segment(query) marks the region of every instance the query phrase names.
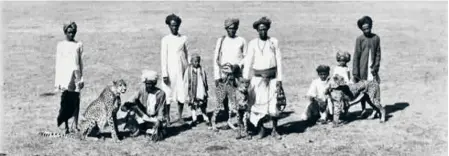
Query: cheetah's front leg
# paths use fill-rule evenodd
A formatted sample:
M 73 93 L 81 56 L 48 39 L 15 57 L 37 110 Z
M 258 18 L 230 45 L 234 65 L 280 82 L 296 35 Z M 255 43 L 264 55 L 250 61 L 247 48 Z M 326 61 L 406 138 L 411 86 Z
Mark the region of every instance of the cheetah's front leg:
M 244 137 L 245 137 L 242 133 L 244 129 L 244 122 L 243 124 L 244 120 L 243 122 L 244 118 L 244 112 L 242 110 L 238 110 L 237 114 L 238 126 L 238 130 L 236 139 L 240 139 Z
M 120 142 L 120 141 L 118 137 L 118 129 L 116 124 L 115 124 L 113 116 L 111 115 L 108 119 L 108 125 L 110 126 L 111 130 L 111 135 L 112 139 L 116 142 Z
M 236 128 L 233 122 L 232 121 L 233 117 L 232 119 L 232 113 L 233 115 L 234 111 L 230 110 L 228 114 L 229 114 L 228 117 L 227 123 L 230 128 L 234 130 L 238 130 L 237 126 Z M 238 113 L 237 114 L 238 116 Z
M 243 119 L 241 120 L 243 120 L 244 132 L 245 136 L 249 137 L 250 135 L 248 129 L 249 114 L 249 111 L 245 111 L 243 115 Z
M 94 126 L 95 128 L 96 123 L 92 121 L 88 122 L 90 121 L 82 121 L 81 124 L 81 131 L 80 129 L 79 134 L 80 140 L 85 140 L 87 138 L 88 134 L 90 134 L 93 128 Z
M 224 89 L 223 84 L 218 84 L 218 85 L 216 89 L 216 98 L 217 106 L 213 112 L 213 113 L 210 120 L 211 120 L 211 125 L 210 129 L 211 129 L 216 132 L 218 132 L 219 131 L 217 127 L 216 126 L 216 119 L 220 112 L 224 107 L 224 101 L 226 94 L 225 90 Z

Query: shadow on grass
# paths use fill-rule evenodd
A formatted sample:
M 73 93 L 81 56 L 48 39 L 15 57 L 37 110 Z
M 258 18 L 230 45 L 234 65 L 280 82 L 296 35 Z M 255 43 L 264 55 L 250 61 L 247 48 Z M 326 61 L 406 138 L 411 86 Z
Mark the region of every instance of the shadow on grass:
M 225 98 L 223 103 L 224 105 L 224 110 L 220 111 L 217 115 L 216 119 L 216 123 L 219 123 L 227 121 L 229 117 L 229 107 L 227 98 Z M 284 112 L 281 114 L 281 118 L 283 118 L 287 117 L 294 112 L 290 111 L 288 112 Z M 213 114 L 213 111 L 209 112 L 207 112 L 207 115 L 210 120 Z M 190 117 L 186 118 L 183 119 L 186 121 L 192 121 L 192 118 Z M 230 117 L 234 117 L 237 115 L 235 114 L 234 114 Z M 213 102 L 217 102 L 215 101 L 208 101 L 208 103 Z M 198 117 L 201 118 L 203 117 Z
M 298 133 L 303 133 L 309 127 L 314 126 L 319 118 L 319 116 L 315 116 L 311 119 L 306 121 L 302 120 L 289 122 L 279 126 L 278 129 L 279 129 L 279 133 L 285 134 Z M 403 110 L 409 106 L 410 104 L 406 102 L 398 102 L 393 104 L 384 106 L 384 107 L 386 111 L 386 118 L 387 122 L 391 117 L 394 117 L 390 114 L 392 113 Z M 359 119 L 358 115 L 360 115 L 361 111 L 361 110 L 353 112 L 349 112 L 345 119 L 344 119 L 346 123 L 352 122 L 354 121 L 363 119 L 363 117 Z M 369 114 L 372 113 L 373 109 L 366 109 L 367 113 L 365 114 Z
M 181 125 L 172 125 L 166 128 L 165 131 L 164 138 L 161 140 L 163 140 L 170 137 L 176 136 L 182 132 L 188 130 L 192 128 L 187 124 L 183 124 Z M 87 136 L 92 137 L 103 138 L 101 137 L 108 138 L 112 138 L 111 136 L 111 132 L 104 132 L 97 136 L 95 135 L 98 130 L 98 128 L 94 128 L 90 134 Z M 134 138 L 130 136 L 133 134 L 129 131 L 120 131 L 119 134 L 120 135 L 122 139 L 132 138 Z M 144 137 L 144 135 L 142 131 L 141 134 L 135 137 Z
M 386 121 L 387 121 L 392 117 L 394 117 L 390 114 L 392 113 L 403 110 L 410 105 L 408 102 L 398 102 L 393 104 L 387 105 L 384 106 L 386 113 Z M 361 111 L 360 109 L 359 111 L 351 112 L 348 113 L 344 120 L 348 123 L 351 122 L 358 120 L 365 119 L 368 116 L 358 117 L 360 115 Z M 368 115 L 372 113 L 375 110 L 371 109 L 373 108 L 369 109 L 367 107 L 366 111 Z M 369 107 L 368 103 L 367 106 L 368 107 Z
M 172 125 L 166 128 L 166 133 L 164 137 L 164 139 L 179 135 L 181 132 L 191 129 L 191 127 L 187 124 L 181 124 L 183 125 L 178 125 L 176 126 Z
M 279 126 L 278 129 L 279 129 L 279 133 L 284 134 L 299 133 L 303 133 L 308 128 L 315 125 L 319 118 L 319 116 L 314 116 L 311 119 L 307 120 L 301 120 L 289 122 Z
M 388 119 L 392 117 L 394 117 L 389 113 L 393 113 L 395 112 L 404 110 L 404 109 L 410 105 L 408 102 L 398 102 L 396 103 L 391 105 L 387 105 L 384 107 L 386 111 L 386 121 L 390 120 Z
M 310 124 L 310 122 L 302 121 L 294 121 L 292 122 L 287 123 L 278 126 L 278 133 L 282 134 L 299 133 L 304 132 L 306 127 L 313 124 Z M 255 135 L 257 134 L 259 130 L 250 122 L 248 124 L 248 130 L 249 130 L 251 135 Z M 281 112 L 278 119 L 282 119 L 287 117 L 294 113 L 294 111 L 287 111 L 285 112 Z M 267 128 L 265 129 L 267 134 L 270 134 L 272 130 L 272 128 Z M 271 124 L 271 121 L 267 119 L 263 119 L 265 124 L 267 123 Z

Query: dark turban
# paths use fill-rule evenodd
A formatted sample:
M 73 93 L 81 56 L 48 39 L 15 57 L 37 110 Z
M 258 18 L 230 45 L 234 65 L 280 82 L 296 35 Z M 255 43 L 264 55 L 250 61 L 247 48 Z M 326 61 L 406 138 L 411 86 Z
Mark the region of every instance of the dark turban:
M 201 59 L 201 56 L 199 54 L 195 53 L 191 55 L 191 62 L 192 62 L 197 59 Z
M 63 29 L 64 33 L 66 33 L 68 29 L 69 28 L 75 29 L 74 30 L 76 33 L 77 29 L 77 24 L 75 22 L 71 21 L 71 22 L 66 23 L 63 25 Z
M 180 17 L 174 14 L 171 14 L 167 16 L 165 22 L 168 26 L 173 19 L 178 25 L 180 25 L 182 21 Z
M 235 25 L 237 28 L 239 25 L 239 19 L 235 18 L 230 18 L 226 19 L 224 23 L 224 27 L 227 28 L 231 26 L 231 25 Z
M 358 24 L 359 29 L 362 29 L 362 27 L 364 24 L 368 24 L 370 27 L 371 28 L 373 24 L 373 23 L 372 19 L 368 16 L 364 16 L 357 21 L 357 26 Z
M 253 28 L 256 29 L 257 29 L 260 24 L 265 24 L 263 25 L 267 26 L 268 30 L 270 28 L 272 21 L 266 17 L 263 17 L 253 23 Z
M 345 51 L 346 52 L 343 52 L 339 51 L 338 53 L 337 51 L 337 55 L 336 57 L 337 61 L 341 61 L 340 60 L 342 61 L 349 62 L 351 58 L 351 54 Z
M 319 65 L 316 69 L 317 73 L 324 72 L 329 73 L 330 71 L 330 67 L 326 65 Z

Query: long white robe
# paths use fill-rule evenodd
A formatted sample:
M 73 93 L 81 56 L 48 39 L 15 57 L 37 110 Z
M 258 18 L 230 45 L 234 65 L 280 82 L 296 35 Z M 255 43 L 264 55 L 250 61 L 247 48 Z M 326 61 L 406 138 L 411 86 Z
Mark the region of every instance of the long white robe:
M 188 54 L 187 37 L 183 35 L 178 35 L 176 36 L 171 34 L 162 38 L 161 45 L 161 61 L 162 77 L 168 77 L 170 82 L 168 85 L 162 82 L 161 89 L 167 94 L 166 99 L 168 105 L 174 102 L 178 102 L 185 103 L 185 98 L 183 76 L 184 72 L 188 65 Z
M 272 79 L 266 84 L 263 79 L 264 78 L 252 76 L 250 85 L 249 90 L 249 97 L 248 102 L 251 107 L 250 122 L 257 126 L 258 121 L 267 115 L 274 116 L 278 116 L 280 112 L 276 106 L 277 101 L 276 94 L 276 84 L 278 81 L 282 81 L 282 65 L 281 52 L 278 45 L 278 39 L 271 37 L 269 40 L 265 41 L 260 40 L 259 38 L 251 40 L 248 45 L 247 55 L 245 59 L 245 67 L 243 71 L 243 77 L 247 79 L 251 76 L 250 74 L 252 69 L 258 70 L 262 70 L 269 69 L 275 67 L 277 68 L 277 73 L 276 78 Z

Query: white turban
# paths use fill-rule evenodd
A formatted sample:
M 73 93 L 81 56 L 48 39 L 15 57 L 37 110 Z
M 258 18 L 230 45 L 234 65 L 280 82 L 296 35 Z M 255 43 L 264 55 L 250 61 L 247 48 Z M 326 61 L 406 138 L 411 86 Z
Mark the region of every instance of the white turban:
M 149 81 L 156 81 L 158 78 L 158 73 L 152 70 L 143 70 L 142 73 L 141 80 L 142 82 Z

